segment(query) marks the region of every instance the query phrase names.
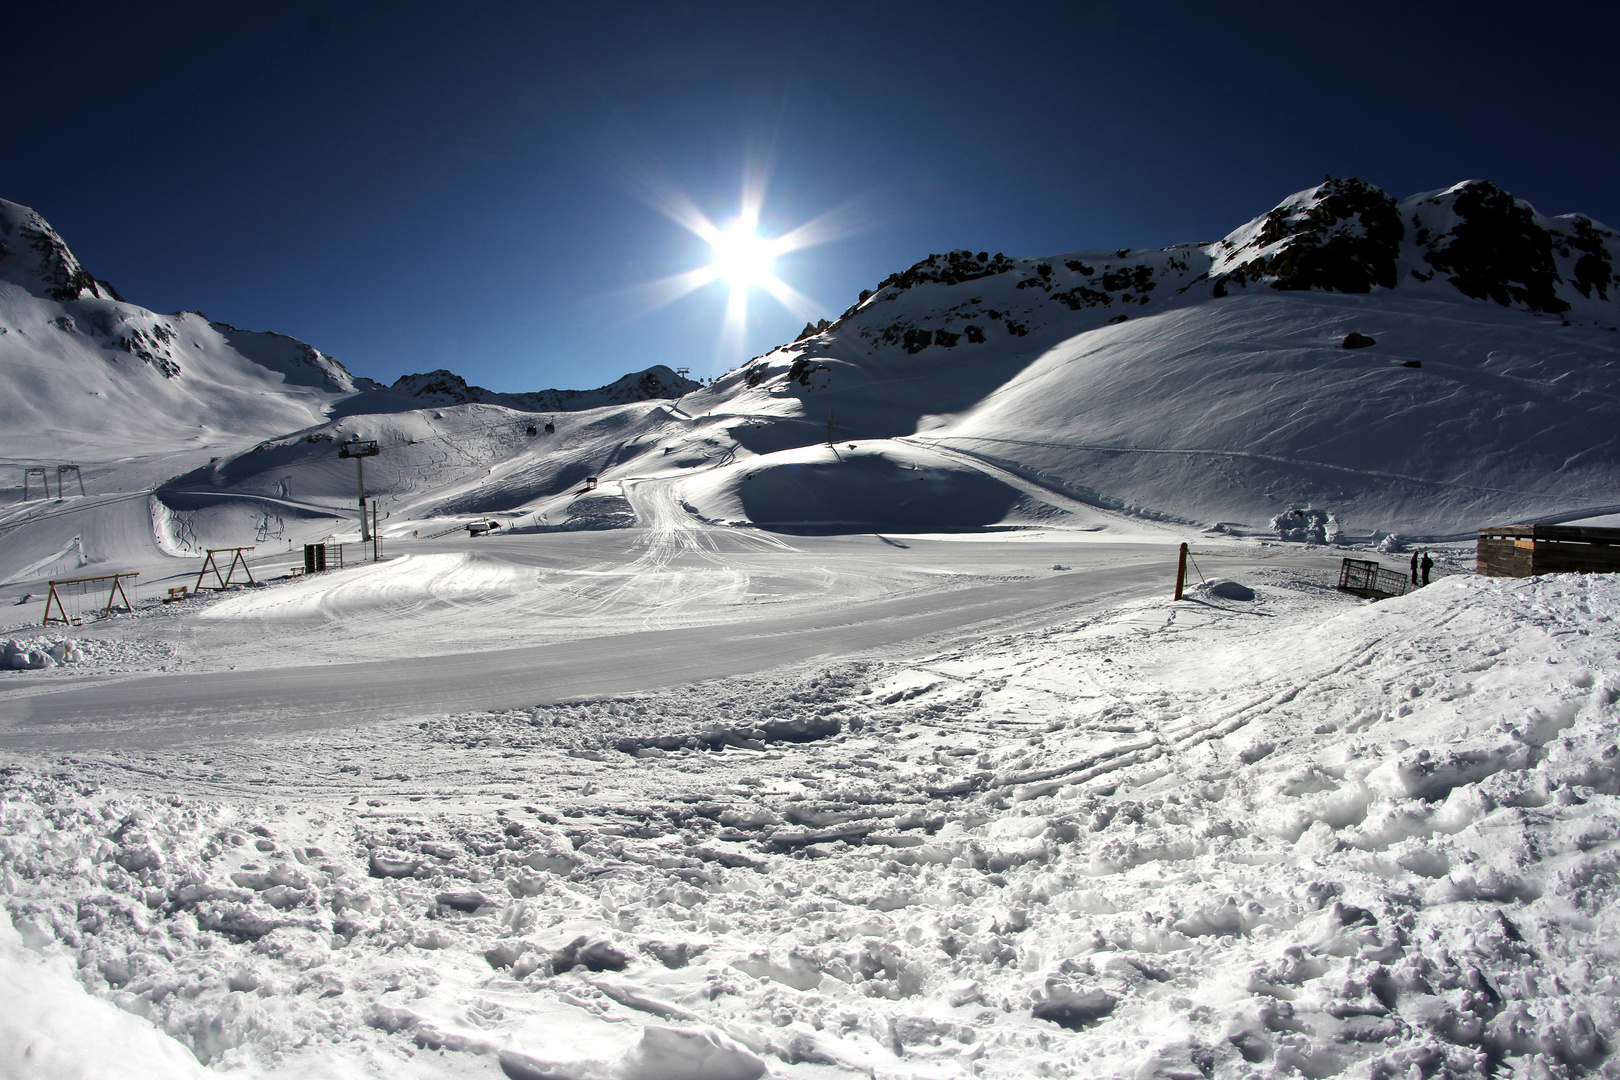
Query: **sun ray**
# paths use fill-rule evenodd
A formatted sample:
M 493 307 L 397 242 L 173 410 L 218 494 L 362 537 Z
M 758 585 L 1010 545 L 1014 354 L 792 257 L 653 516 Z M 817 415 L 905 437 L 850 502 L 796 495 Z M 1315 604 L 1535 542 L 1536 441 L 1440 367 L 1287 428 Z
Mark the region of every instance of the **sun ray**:
M 630 286 L 611 294 L 614 299 L 636 310 L 638 314 L 646 314 L 658 310 L 695 291 L 719 279 L 723 273 L 719 264 L 710 264 L 699 268 L 641 284 Z
M 745 166 L 740 197 L 740 209 L 739 220 L 747 220 L 756 229 L 764 204 L 769 176 L 769 168 L 763 156 L 751 159 Z
M 763 278 L 759 284 L 796 318 L 814 320 L 817 310 L 824 310 L 811 299 L 793 288 L 773 274 Z
M 849 201 L 838 207 L 792 229 L 771 241 L 775 254 L 782 254 L 808 247 L 816 246 L 863 233 L 873 228 L 876 216 L 869 198 L 861 197 Z
M 726 310 L 717 347 L 717 358 L 725 368 L 735 363 L 735 357 L 744 351 L 747 313 L 747 288 L 734 285 L 729 292 Z
M 629 195 L 706 241 L 712 242 L 719 229 L 682 190 L 670 174 L 653 160 L 649 151 L 633 161 L 628 153 L 614 155 L 615 160 L 609 163 L 608 171 L 611 180 Z

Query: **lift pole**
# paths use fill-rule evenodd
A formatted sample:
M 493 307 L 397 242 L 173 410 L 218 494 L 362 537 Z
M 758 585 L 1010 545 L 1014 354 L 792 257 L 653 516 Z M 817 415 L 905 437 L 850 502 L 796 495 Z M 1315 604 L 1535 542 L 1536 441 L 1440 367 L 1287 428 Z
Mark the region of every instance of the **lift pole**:
M 1184 542 L 1180 544 L 1177 576 L 1174 597 L 1175 602 L 1183 599 L 1186 566 L 1188 557 L 1188 544 Z
M 358 504 L 360 514 L 361 534 L 362 543 L 371 542 L 371 530 L 367 512 L 367 503 L 364 485 L 363 470 L 364 457 L 377 456 L 380 452 L 378 444 L 375 440 L 360 440 L 356 439 L 341 445 L 339 449 L 339 458 L 354 458 L 357 464 Z

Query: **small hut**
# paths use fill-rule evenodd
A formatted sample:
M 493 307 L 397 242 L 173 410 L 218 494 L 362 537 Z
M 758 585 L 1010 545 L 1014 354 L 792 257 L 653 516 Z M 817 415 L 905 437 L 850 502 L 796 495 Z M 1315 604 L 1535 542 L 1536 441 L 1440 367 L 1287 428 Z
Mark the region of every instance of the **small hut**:
M 1476 571 L 1482 576 L 1525 577 L 1554 573 L 1620 573 L 1620 529 L 1560 525 L 1517 524 L 1479 529 Z

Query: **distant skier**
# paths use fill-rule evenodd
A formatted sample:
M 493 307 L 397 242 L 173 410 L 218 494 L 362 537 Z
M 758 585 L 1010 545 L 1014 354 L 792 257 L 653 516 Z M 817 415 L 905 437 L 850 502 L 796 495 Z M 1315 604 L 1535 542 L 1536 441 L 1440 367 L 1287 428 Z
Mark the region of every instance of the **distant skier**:
M 1422 585 L 1427 586 L 1430 582 L 1431 571 L 1434 563 L 1426 549 L 1422 552 L 1421 567 Z
M 1414 550 L 1410 561 L 1411 575 L 1411 583 L 1415 585 L 1419 584 L 1419 569 L 1420 551 Z

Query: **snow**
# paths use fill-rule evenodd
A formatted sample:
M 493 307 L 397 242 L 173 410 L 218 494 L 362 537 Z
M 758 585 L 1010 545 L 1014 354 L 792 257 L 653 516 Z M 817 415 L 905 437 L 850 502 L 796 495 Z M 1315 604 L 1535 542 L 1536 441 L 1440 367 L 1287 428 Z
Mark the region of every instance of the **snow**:
M 15 1080 L 135 1080 L 180 1080 L 210 1076 L 187 1047 L 134 1016 L 88 994 L 74 976 L 72 967 L 58 958 L 53 962 L 31 951 L 6 914 L 0 912 L 0 1074 Z
M 1620 828 L 1620 760 L 1613 748 L 1620 583 L 1599 576 L 1503 581 L 1453 575 L 1409 596 L 1370 605 L 1327 588 L 1327 574 L 1282 561 L 1241 574 L 1254 600 L 1225 600 L 1217 584 L 1179 603 L 1148 595 L 914 654 L 518 710 L 127 753 L 14 754 L 7 768 L 2 866 L 6 905 L 42 956 L 71 956 L 89 993 L 147 1019 L 215 1068 L 276 1077 L 339 1061 L 359 1075 L 758 1076 L 1141 1075 L 1190 1068 L 1239 1077 L 1255 1067 L 1383 1076 L 1504 1059 L 1518 1069 L 1599 1065 L 1619 1023 L 1612 988 L 1613 851 Z M 837 732 L 797 742 L 768 731 L 777 719 L 834 717 Z M 1207 550 L 1199 561 L 1226 568 L 1236 551 Z M 719 753 L 701 737 L 723 719 Z
M 362 619 L 384 611 L 395 617 L 417 617 L 426 605 L 472 605 L 494 603 L 520 590 L 531 591 L 539 585 L 540 573 L 534 568 L 521 568 L 472 553 L 407 555 L 386 563 L 364 564 L 324 576 L 292 581 L 279 588 L 238 593 L 216 602 L 199 616 L 206 620 L 258 619 L 272 621 Z
M 1615 479 L 1609 231 L 1582 218 L 1548 218 L 1478 182 L 1398 202 L 1364 184 L 1333 180 L 1210 245 L 1018 259 L 953 251 L 893 276 L 841 319 L 674 401 L 657 367 L 598 391 L 495 395 L 439 371 L 380 388 L 299 341 L 125 303 L 26 208 L 1 203 L 0 306 L 0 449 L 17 464 L 0 513 L 0 656 L 0 1071 L 8 1076 L 479 1077 L 621 1080 L 883 1077 L 1613 1076 L 1617 1037 L 1620 581 L 1612 577 L 1474 578 L 1472 530 L 1511 517 L 1613 524 Z M 1334 590 L 1339 562 L 1414 546 L 1436 558 L 1435 584 L 1375 605 Z M 75 602 L 75 627 L 39 626 L 47 580 L 116 570 L 140 573 L 127 614 Z M 164 604 L 169 588 L 195 586 L 206 548 L 245 546 L 255 582 Z M 364 468 L 383 558 L 358 544 L 356 469 L 335 448 L 354 438 L 383 446 Z M 22 499 L 21 467 L 80 464 L 86 488 Z M 302 576 L 300 544 L 342 543 L 343 568 Z M 1185 600 L 1169 600 L 1180 543 L 1193 549 Z

